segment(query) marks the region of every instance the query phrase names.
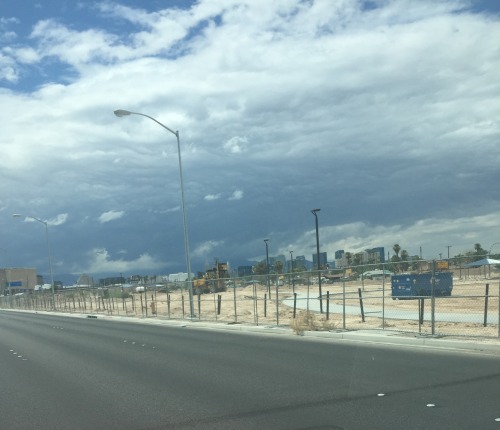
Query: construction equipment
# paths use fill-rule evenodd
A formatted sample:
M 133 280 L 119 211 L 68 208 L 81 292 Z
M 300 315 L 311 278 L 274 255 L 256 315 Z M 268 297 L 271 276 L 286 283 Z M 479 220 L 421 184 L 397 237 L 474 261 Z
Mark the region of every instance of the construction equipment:
M 193 280 L 193 293 L 198 294 L 211 293 L 225 291 L 227 290 L 227 283 L 229 280 L 228 267 L 227 263 L 220 263 L 217 261 L 212 269 L 208 269 L 205 273 L 199 272 L 197 278 Z

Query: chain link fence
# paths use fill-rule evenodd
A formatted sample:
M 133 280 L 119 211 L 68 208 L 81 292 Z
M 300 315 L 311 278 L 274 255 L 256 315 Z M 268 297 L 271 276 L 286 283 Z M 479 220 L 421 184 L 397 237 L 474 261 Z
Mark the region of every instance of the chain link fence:
M 463 336 L 500 338 L 499 318 L 500 272 L 496 267 L 481 267 L 473 269 L 450 265 L 445 272 L 437 271 L 430 261 L 402 274 L 390 275 L 395 265 L 354 266 L 338 271 L 322 271 L 319 279 L 317 271 L 297 272 L 281 275 L 274 274 L 228 279 L 223 290 L 191 295 L 185 285 L 143 286 L 138 293 L 135 288 L 75 288 L 59 290 L 53 294 L 49 291 L 28 293 L 0 297 L 0 308 L 39 311 L 86 314 L 91 317 L 102 315 L 113 315 L 142 318 L 184 319 L 232 324 L 244 324 L 290 326 L 297 334 L 307 330 L 355 330 L 378 329 L 437 336 Z M 418 275 L 424 276 L 426 288 L 406 291 L 404 296 L 394 284 L 394 278 L 418 284 Z M 438 281 L 440 273 L 450 273 L 452 287 L 449 295 L 443 295 Z M 191 299 L 194 313 L 191 317 Z

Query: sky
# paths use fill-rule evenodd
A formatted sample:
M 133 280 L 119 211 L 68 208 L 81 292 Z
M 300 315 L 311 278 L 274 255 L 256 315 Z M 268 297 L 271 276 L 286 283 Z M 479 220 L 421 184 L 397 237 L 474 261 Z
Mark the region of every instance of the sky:
M 496 1 L 440 0 L 248 0 L 146 1 L 0 0 L 0 267 L 35 267 L 41 275 L 49 272 L 47 242 L 49 237 L 53 274 L 87 274 L 113 276 L 121 274 L 166 274 L 186 271 L 177 136 L 145 116 L 133 115 L 117 118 L 112 111 L 123 109 L 148 115 L 179 134 L 192 273 L 202 271 L 217 258 L 234 267 L 265 259 L 265 239 L 269 239 L 269 255 L 304 256 L 310 261 L 316 250 L 315 219 L 310 210 L 318 208 L 320 248 L 332 262 L 336 249 L 355 253 L 381 245 L 390 251 L 396 242 L 411 255 L 432 259 L 471 251 L 476 243 L 500 253 L 500 3 Z

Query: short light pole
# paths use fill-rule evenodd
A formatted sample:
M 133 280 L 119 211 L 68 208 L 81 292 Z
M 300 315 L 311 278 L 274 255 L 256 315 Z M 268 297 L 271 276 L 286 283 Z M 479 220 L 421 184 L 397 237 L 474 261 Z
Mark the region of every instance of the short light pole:
M 24 218 L 29 218 L 34 220 L 44 225 L 45 226 L 46 240 L 47 249 L 48 257 L 49 267 L 51 282 L 52 304 L 53 309 L 56 309 L 55 299 L 54 282 L 52 264 L 51 250 L 50 246 L 48 230 L 48 222 L 36 217 L 32 216 L 27 216 Z M 20 218 L 24 216 L 20 214 L 13 214 L 13 217 Z
M 315 219 L 316 237 L 317 261 L 318 280 L 319 288 L 320 310 L 320 313 L 323 313 L 322 290 L 321 275 L 320 271 L 320 267 L 319 238 L 318 218 L 317 213 L 321 210 L 319 209 L 314 209 L 310 211 L 314 215 Z
M 174 131 L 154 118 L 146 114 L 119 109 L 114 111 L 114 113 L 117 117 L 121 117 L 131 115 L 139 115 L 148 118 L 176 136 L 177 142 L 178 156 L 180 180 L 182 210 L 185 248 L 185 254 L 187 270 L 190 306 L 190 311 L 191 319 L 194 318 L 193 288 L 192 282 L 189 249 L 188 231 L 184 189 L 182 168 L 181 153 L 179 131 Z
M 266 250 L 266 275 L 267 281 L 266 279 L 267 284 L 268 294 L 269 294 L 269 298 L 271 298 L 270 284 L 269 277 L 269 262 L 268 243 L 269 239 L 264 239 Z

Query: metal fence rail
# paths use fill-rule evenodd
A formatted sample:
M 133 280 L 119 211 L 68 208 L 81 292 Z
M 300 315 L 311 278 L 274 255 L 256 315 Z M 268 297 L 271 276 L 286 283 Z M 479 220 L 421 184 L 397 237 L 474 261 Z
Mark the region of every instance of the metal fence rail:
M 295 273 L 291 276 L 272 276 L 269 289 L 266 276 L 231 279 L 227 291 L 199 294 L 193 297 L 195 320 L 233 324 L 238 323 L 261 325 L 288 325 L 298 332 L 309 330 L 346 330 L 379 329 L 439 336 L 474 336 L 500 338 L 500 281 L 497 270 L 489 271 L 487 277 L 484 268 L 479 275 L 461 270 L 453 270 L 453 293 L 449 296 L 414 295 L 404 298 L 392 297 L 390 278 L 368 279 L 358 276 L 324 279 L 321 299 L 318 294 L 317 272 Z M 146 287 L 144 292 L 135 292 L 118 287 L 107 288 L 66 289 L 57 291 L 53 297 L 50 291 L 0 297 L 0 308 L 95 315 L 115 315 L 141 318 L 190 319 L 188 289 L 175 287 L 159 290 Z

